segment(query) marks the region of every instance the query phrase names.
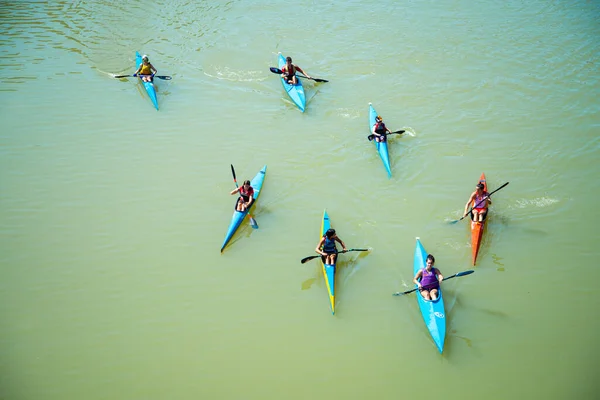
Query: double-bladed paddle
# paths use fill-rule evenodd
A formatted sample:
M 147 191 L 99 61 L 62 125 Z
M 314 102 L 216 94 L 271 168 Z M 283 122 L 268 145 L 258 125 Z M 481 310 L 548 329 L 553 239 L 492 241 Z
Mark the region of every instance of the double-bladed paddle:
M 252 215 L 251 216 L 248 209 L 248 215 L 250 219 L 250 224 L 254 229 L 258 229 L 258 226 L 255 220 Z M 231 163 L 231 169 L 234 181 L 236 188 L 239 188 L 236 177 L 236 173 L 235 172 L 234 167 Z
M 329 82 L 328 80 L 316 78 L 309 77 L 300 74 L 299 76 L 308 79 L 313 80 L 317 82 L 322 82 L 324 83 Z M 273 73 L 280 74 L 280 76 L 283 72 L 279 69 L 274 67 L 270 67 L 270 71 Z
M 460 221 L 462 220 L 474 210 L 478 206 L 487 200 L 491 195 L 505 187 L 510 183 L 508 182 L 507 182 L 501 186 L 490 193 L 485 197 L 474 205 L 464 216 L 457 220 L 450 221 L 449 223 L 451 224 L 455 224 Z
M 392 132 L 388 133 L 385 133 L 386 137 L 387 135 L 398 134 L 402 134 L 406 132 L 405 130 L 401 130 Z M 373 134 L 371 134 L 367 136 L 368 140 L 371 141 L 375 138 L 375 135 Z
M 358 251 L 360 252 L 369 251 L 369 249 L 356 249 L 352 248 L 354 249 L 350 249 L 337 252 L 337 254 L 340 254 L 353 251 Z M 302 264 L 313 259 L 318 258 L 323 256 L 319 254 L 319 255 L 304 257 L 301 261 Z
M 116 75 L 112 77 L 117 78 L 123 78 L 132 77 L 136 77 L 139 75 L 135 74 L 131 74 L 133 75 Z M 157 78 L 165 80 L 170 80 L 173 78 L 170 76 L 161 76 L 155 75 L 154 78 Z
M 476 271 L 472 270 L 466 270 L 468 271 L 463 271 L 455 274 L 451 276 L 444 278 L 443 281 L 456 277 L 465 276 L 471 274 Z M 395 296 L 399 296 L 408 294 L 413 292 L 419 289 L 418 287 L 404 292 L 398 292 L 392 294 Z

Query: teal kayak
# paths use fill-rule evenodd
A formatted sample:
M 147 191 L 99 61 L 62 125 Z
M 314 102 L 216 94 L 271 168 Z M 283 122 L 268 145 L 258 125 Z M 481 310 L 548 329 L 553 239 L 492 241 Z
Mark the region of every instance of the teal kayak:
M 287 93 L 291 99 L 303 113 L 305 110 L 306 100 L 303 86 L 300 78 L 297 79 L 297 84 L 295 85 L 288 84 L 286 80 L 282 78 L 280 78 L 283 86 Z M 286 59 L 280 52 L 278 58 L 278 66 L 281 71 L 286 64 Z
M 254 200 L 251 205 L 249 209 L 243 212 L 240 212 L 234 209 L 234 212 L 227 232 L 221 248 L 221 252 L 222 252 L 237 230 L 242 223 L 249 211 L 253 208 L 257 201 L 260 194 L 265 177 L 266 173 L 267 166 L 265 165 L 257 174 L 251 181 L 251 185 L 254 190 Z M 235 203 L 237 205 L 237 198 Z
M 444 345 L 446 330 L 446 319 L 441 287 L 438 290 L 438 298 L 434 301 L 424 299 L 418 289 L 416 295 L 421 313 L 427 327 L 440 353 L 442 353 Z M 426 268 L 426 262 L 427 254 L 418 237 L 416 239 L 416 246 L 414 256 L 414 262 L 413 277 L 422 269 Z
M 336 264 L 331 265 L 327 265 L 323 263 L 323 257 L 320 257 L 321 261 L 322 269 L 330 301 L 331 308 L 332 314 L 335 314 L 335 278 Z M 325 209 L 323 216 L 322 223 L 319 240 L 324 236 L 326 232 L 331 226 L 329 217 L 327 212 Z M 337 257 L 336 260 L 337 264 Z
M 389 157 L 387 141 L 383 142 L 378 142 L 373 140 L 381 159 L 388 174 L 388 178 L 391 178 L 392 173 L 391 172 L 391 167 Z M 375 124 L 375 121 L 378 114 L 373 107 L 371 103 L 369 103 L 369 134 L 372 134 L 372 129 Z
M 141 77 L 138 77 L 141 82 L 145 88 L 146 91 L 153 104 L 157 111 L 159 109 L 156 91 L 153 82 L 146 82 L 141 79 Z M 136 50 L 136 70 L 139 69 L 139 68 L 142 63 L 142 56 Z

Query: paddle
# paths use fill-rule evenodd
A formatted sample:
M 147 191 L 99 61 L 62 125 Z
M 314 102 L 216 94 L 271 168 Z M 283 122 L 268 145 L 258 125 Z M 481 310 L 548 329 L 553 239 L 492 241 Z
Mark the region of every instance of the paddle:
M 116 75 L 112 77 L 117 78 L 123 78 L 132 77 L 136 77 L 139 75 L 135 74 L 132 74 L 134 75 Z M 154 78 L 157 78 L 165 80 L 170 80 L 173 78 L 170 76 L 159 76 L 155 75 Z
M 317 82 L 322 82 L 324 83 L 329 82 L 328 80 L 316 78 L 308 77 L 304 75 L 298 75 L 301 77 L 308 79 L 313 80 Z M 270 67 L 270 71 L 273 73 L 280 74 L 280 76 L 283 72 L 279 69 L 274 67 Z
M 306 262 L 316 258 L 322 257 L 323 256 L 319 254 L 319 255 L 304 257 L 301 261 L 302 264 L 306 263 Z M 357 251 L 361 252 L 365 251 L 369 251 L 369 249 L 353 249 L 355 248 L 346 250 L 344 250 L 336 253 L 339 254 L 340 254 L 353 251 Z
M 385 133 L 386 137 L 388 135 L 397 134 L 401 134 L 405 133 L 405 130 L 401 130 L 397 131 L 388 133 Z M 375 138 L 375 135 L 373 134 L 371 134 L 367 136 L 368 140 L 371 141 Z
M 456 277 L 465 276 L 471 274 L 476 271 L 472 270 L 468 270 L 466 271 L 460 272 L 448 277 L 444 278 L 443 281 Z M 418 287 L 404 292 L 397 292 L 392 294 L 395 296 L 399 296 L 403 295 L 408 294 L 417 290 L 418 290 Z
M 248 209 L 248 215 L 250 219 L 250 225 L 251 225 L 253 229 L 258 229 L 258 226 L 254 218 L 250 214 Z M 240 188 L 239 187 L 237 183 L 236 174 L 234 168 L 234 167 L 231 163 L 231 169 L 234 181 L 236 188 Z
M 510 183 L 506 181 L 506 183 L 490 193 L 485 197 L 473 206 L 464 216 L 457 220 L 450 221 L 449 224 L 455 224 L 463 219 L 472 212 L 474 208 L 477 208 L 477 206 L 483 203 L 487 198 L 491 197 L 491 195 L 505 187 Z

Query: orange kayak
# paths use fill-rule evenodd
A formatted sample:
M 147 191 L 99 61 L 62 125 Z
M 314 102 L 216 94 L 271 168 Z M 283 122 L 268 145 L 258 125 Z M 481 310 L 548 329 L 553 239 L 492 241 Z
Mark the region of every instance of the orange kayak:
M 472 254 L 472 265 L 475 265 L 483 234 L 485 226 L 485 220 L 482 222 L 477 222 L 471 221 L 471 232 Z M 478 183 L 483 183 L 484 187 L 484 192 L 487 192 L 487 187 L 486 178 L 484 173 L 482 173 L 479 179 Z M 475 203 L 471 206 L 474 207 Z M 487 214 L 485 218 L 487 220 Z M 488 212 L 489 215 L 489 209 Z

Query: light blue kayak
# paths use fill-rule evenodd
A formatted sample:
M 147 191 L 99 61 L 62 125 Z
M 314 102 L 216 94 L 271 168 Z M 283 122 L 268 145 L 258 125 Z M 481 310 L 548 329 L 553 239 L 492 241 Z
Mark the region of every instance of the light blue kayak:
M 222 252 L 237 230 L 242 223 L 249 211 L 253 208 L 257 201 L 260 194 L 265 177 L 266 173 L 267 166 L 265 165 L 257 174 L 251 181 L 251 185 L 254 190 L 254 200 L 251 205 L 249 209 L 243 212 L 240 212 L 234 209 L 234 212 L 226 235 L 221 248 L 221 252 Z M 237 198 L 235 203 L 237 205 Z
M 297 85 L 292 85 L 288 84 L 286 80 L 282 78 L 280 78 L 283 86 L 287 93 L 291 99 L 303 113 L 305 110 L 306 101 L 304 89 L 300 78 L 297 79 Z M 286 64 L 286 59 L 280 52 L 278 58 L 278 67 L 281 71 Z
M 443 352 L 446 330 L 446 319 L 441 287 L 438 292 L 438 298 L 434 301 L 426 301 L 423 297 L 418 289 L 416 295 L 421 313 L 429 331 L 440 353 Z M 425 268 L 426 264 L 427 253 L 417 236 L 414 258 L 414 265 L 413 278 L 418 271 Z
M 384 142 L 378 142 L 373 140 L 381 159 L 388 174 L 388 179 L 392 176 L 388 150 L 387 140 Z M 376 118 L 378 114 L 373 107 L 371 103 L 369 103 L 369 134 L 371 134 L 373 126 L 375 123 Z
M 328 292 L 332 314 L 335 314 L 335 276 L 336 264 L 330 265 L 323 263 L 323 259 L 321 258 L 322 269 L 326 285 Z M 319 239 L 320 240 L 326 232 L 331 226 L 329 217 L 327 212 L 325 209 L 323 216 L 322 224 L 320 232 L 321 232 Z M 337 257 L 336 262 L 337 264 Z
M 138 77 L 141 82 L 145 88 L 147 93 L 157 111 L 159 109 L 156 91 L 153 82 L 146 82 L 141 79 L 141 77 Z M 142 63 L 142 56 L 136 50 L 136 70 L 139 69 L 139 68 Z

